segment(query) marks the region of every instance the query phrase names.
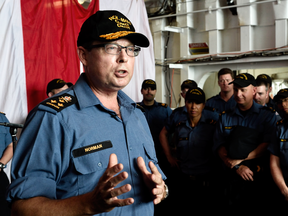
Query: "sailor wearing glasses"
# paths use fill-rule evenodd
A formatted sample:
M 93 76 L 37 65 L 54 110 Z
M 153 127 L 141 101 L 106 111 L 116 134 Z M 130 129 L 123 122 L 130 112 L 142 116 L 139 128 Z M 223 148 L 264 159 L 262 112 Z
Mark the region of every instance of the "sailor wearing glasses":
M 153 215 L 154 205 L 159 203 L 168 196 L 168 188 L 163 180 L 165 176 L 158 165 L 152 137 L 145 117 L 134 101 L 121 91 L 129 82 L 132 78 L 135 58 L 140 52 L 140 47 L 149 47 L 149 42 L 146 36 L 135 32 L 133 25 L 124 15 L 117 11 L 99 11 L 84 22 L 79 34 L 77 44 L 78 55 L 85 69 L 74 86 L 61 94 L 42 102 L 29 122 L 24 129 L 16 149 L 12 172 L 12 183 L 8 191 L 8 199 L 12 204 L 12 215 L 94 215 L 98 214 L 102 215 L 149 216 Z

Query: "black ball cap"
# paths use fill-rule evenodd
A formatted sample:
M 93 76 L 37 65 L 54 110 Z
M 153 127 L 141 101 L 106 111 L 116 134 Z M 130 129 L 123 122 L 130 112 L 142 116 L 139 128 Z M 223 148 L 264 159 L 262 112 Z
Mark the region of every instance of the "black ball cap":
M 109 42 L 120 39 L 125 38 L 131 41 L 135 45 L 142 47 L 149 47 L 149 42 L 148 38 L 144 35 L 140 33 L 135 32 L 135 28 L 129 19 L 124 15 L 118 11 L 112 10 L 105 10 L 103 11 L 98 11 L 94 14 L 89 17 L 83 24 L 79 33 L 77 41 L 77 46 L 82 46 L 90 42 L 97 41 L 105 42 Z

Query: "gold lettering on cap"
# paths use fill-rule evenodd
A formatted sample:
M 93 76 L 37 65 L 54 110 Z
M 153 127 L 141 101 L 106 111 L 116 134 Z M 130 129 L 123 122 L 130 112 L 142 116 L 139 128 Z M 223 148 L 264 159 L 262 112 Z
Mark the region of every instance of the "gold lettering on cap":
M 236 79 L 243 79 L 248 80 L 247 76 L 245 74 L 241 74 L 237 76 L 236 75 Z
M 113 20 L 117 23 L 117 27 L 123 28 L 130 29 L 131 24 L 132 26 L 131 22 L 124 18 L 118 18 L 118 16 L 114 15 L 110 17 L 109 16 L 109 20 L 113 21 Z
M 202 95 L 202 92 L 197 89 L 194 89 L 190 90 L 190 92 L 191 94 Z
M 84 149 L 86 153 L 87 152 L 88 152 L 102 148 L 103 148 L 102 144 L 97 144 L 99 145 L 93 145 L 95 146 L 88 147 Z
M 152 80 L 147 80 L 146 79 L 145 84 L 154 84 L 156 83 Z

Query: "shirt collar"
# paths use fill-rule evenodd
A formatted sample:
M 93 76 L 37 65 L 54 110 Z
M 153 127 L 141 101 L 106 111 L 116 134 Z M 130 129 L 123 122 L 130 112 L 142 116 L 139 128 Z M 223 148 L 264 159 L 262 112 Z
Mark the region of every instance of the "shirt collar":
M 82 109 L 91 106 L 99 105 L 99 103 L 102 107 L 102 103 L 100 101 L 93 92 L 86 80 L 86 76 L 83 72 L 78 79 L 74 86 L 74 91 L 77 98 L 79 104 L 79 108 Z M 128 107 L 132 105 L 135 109 L 136 103 L 121 90 L 119 91 L 118 92 L 118 97 L 119 105 L 122 106 Z
M 260 112 L 260 108 L 264 107 L 263 106 L 257 103 L 253 100 L 253 104 L 249 111 L 249 113 L 255 112 L 253 113 L 258 113 Z M 242 116 L 238 107 L 238 105 L 236 105 L 236 109 L 234 110 L 234 114 L 235 113 Z

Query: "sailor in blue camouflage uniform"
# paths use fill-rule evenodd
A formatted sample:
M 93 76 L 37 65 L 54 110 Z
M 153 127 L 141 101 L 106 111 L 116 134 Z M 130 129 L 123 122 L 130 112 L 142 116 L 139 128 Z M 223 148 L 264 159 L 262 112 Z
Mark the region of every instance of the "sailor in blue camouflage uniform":
M 218 84 L 220 88 L 220 93 L 210 98 L 206 101 L 206 106 L 212 107 L 215 108 L 218 113 L 222 113 L 223 111 L 233 109 L 236 105 L 236 101 L 234 100 L 233 89 L 233 84 L 229 85 L 233 80 L 234 75 L 232 70 L 228 68 L 222 68 L 218 73 Z
M 288 88 L 280 90 L 274 97 L 274 102 L 278 104 L 281 109 L 285 114 L 283 119 L 277 122 L 276 133 L 273 140 L 267 149 L 270 151 L 270 163 L 271 173 L 275 183 L 277 187 L 276 194 L 274 196 L 274 201 L 273 205 L 275 208 L 275 213 L 281 215 L 287 209 L 288 201 L 288 154 L 287 150 L 288 146 Z
M 7 176 L 4 170 L 6 168 L 6 164 L 10 161 L 13 155 L 13 147 L 12 138 L 10 132 L 10 127 L 0 126 L 0 203 L 1 215 L 6 216 L 10 215 L 10 210 L 7 203 L 5 198 L 6 190 L 9 184 L 9 181 Z M 3 112 L 0 112 L 0 122 L 3 123 L 9 123 L 8 119 L 7 118 Z
M 270 190 L 269 180 L 268 163 L 267 147 L 270 142 L 274 134 L 276 121 L 275 113 L 268 108 L 254 102 L 253 97 L 256 91 L 255 84 L 255 80 L 253 76 L 247 73 L 236 75 L 234 82 L 234 95 L 237 105 L 234 110 L 225 111 L 221 114 L 214 138 L 214 149 L 227 167 L 227 176 L 230 187 L 229 199 L 233 211 L 237 212 L 242 211 L 244 212 L 249 209 L 249 212 L 258 213 L 262 210 L 265 212 L 265 208 L 259 209 L 258 204 L 267 207 L 264 202 L 268 200 L 267 193 L 269 187 Z M 246 206 L 242 209 L 237 208 L 239 206 Z M 262 189 L 265 184 L 265 190 Z
M 12 183 L 8 191 L 8 201 L 12 203 L 12 209 L 13 215 L 102 215 L 149 216 L 153 215 L 154 205 L 160 203 L 168 194 L 168 189 L 163 180 L 165 176 L 158 165 L 157 159 L 149 127 L 141 110 L 137 108 L 136 103 L 120 90 L 129 83 L 132 77 L 134 66 L 134 58 L 139 54 L 140 48 L 136 46 L 149 47 L 149 41 L 144 35 L 135 32 L 133 25 L 123 14 L 117 11 L 98 11 L 84 22 L 80 31 L 77 42 L 77 50 L 79 58 L 83 64 L 85 72 L 80 77 L 74 86 L 42 102 L 25 125 L 16 149 L 12 169 Z

